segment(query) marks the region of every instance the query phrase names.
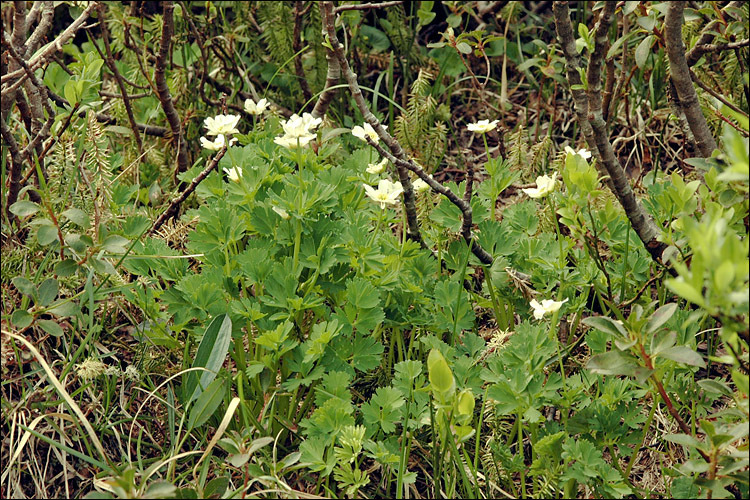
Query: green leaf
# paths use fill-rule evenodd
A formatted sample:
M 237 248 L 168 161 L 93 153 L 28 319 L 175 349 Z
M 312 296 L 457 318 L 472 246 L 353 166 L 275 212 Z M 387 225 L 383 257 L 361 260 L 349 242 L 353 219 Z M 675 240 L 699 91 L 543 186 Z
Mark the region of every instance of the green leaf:
M 636 64 L 639 69 L 643 69 L 648 57 L 651 52 L 651 48 L 653 44 L 654 39 L 654 35 L 650 35 L 645 38 L 641 42 L 636 49 L 635 54 L 635 58 Z
M 631 376 L 635 375 L 635 370 L 637 366 L 632 359 L 619 351 L 613 350 L 604 353 L 598 354 L 590 358 L 585 367 L 595 373 L 606 375 L 626 375 Z
M 61 277 L 66 277 L 71 275 L 75 273 L 78 269 L 78 265 L 75 260 L 71 259 L 66 259 L 55 264 L 54 270 L 55 274 Z
M 661 307 L 655 311 L 648 321 L 645 329 L 648 334 L 654 333 L 656 331 L 673 316 L 677 309 L 677 303 L 670 303 Z
M 585 318 L 582 322 L 585 324 L 603 332 L 615 336 L 629 337 L 628 336 L 627 332 L 620 322 L 611 318 L 603 316 L 599 316 L 595 317 L 591 317 Z
M 721 380 L 709 379 L 704 379 L 697 382 L 700 387 L 709 392 L 716 394 L 721 394 L 731 397 L 734 393 L 732 389 L 725 382 Z
M 429 353 L 427 362 L 428 368 L 428 376 L 432 387 L 435 392 L 446 394 L 454 388 L 454 378 L 451 370 L 447 362 L 439 350 L 433 348 Z
M 668 359 L 693 366 L 701 367 L 701 368 L 705 367 L 705 362 L 700 354 L 686 346 L 676 346 L 664 350 L 659 353 L 660 357 Z
M 33 320 L 33 316 L 27 311 L 22 309 L 17 309 L 12 313 L 11 318 L 11 322 L 17 327 L 21 329 L 25 328 L 29 326 Z
M 361 409 L 363 417 L 366 423 L 371 424 L 378 424 L 385 434 L 393 432 L 396 428 L 396 424 L 400 421 L 401 417 L 399 409 L 404 405 L 405 401 L 400 392 L 392 387 L 379 387 L 376 392 L 369 402 L 362 405 Z
M 457 400 L 457 404 L 456 408 L 459 415 L 465 415 L 467 416 L 472 414 L 474 410 L 475 404 L 475 398 L 470 389 L 463 389 L 459 394 Z
M 63 317 L 73 316 L 77 314 L 79 309 L 77 305 L 72 301 L 68 299 L 61 299 L 56 302 L 49 308 L 47 310 L 48 313 Z
M 468 43 L 464 42 L 461 42 L 456 45 L 457 50 L 464 54 L 470 54 L 472 51 L 471 47 Z
M 32 298 L 36 301 L 38 300 L 37 298 L 38 294 L 36 286 L 32 282 L 26 278 L 22 277 L 16 277 L 12 279 L 13 285 L 23 294 L 28 296 Z
M 108 235 L 102 244 L 102 248 L 106 251 L 115 254 L 121 254 L 126 252 L 127 246 L 130 242 L 128 239 L 118 235 Z
M 201 367 L 210 370 L 201 372 L 199 382 L 197 372 L 190 372 L 186 374 L 183 396 L 185 403 L 189 402 L 200 396 L 206 386 L 214 380 L 226 357 L 231 339 L 232 322 L 228 315 L 222 314 L 214 318 L 207 328 L 197 350 L 192 368 Z
M 58 291 L 58 281 L 52 278 L 49 278 L 40 285 L 38 290 L 39 294 L 38 304 L 44 307 L 48 306 L 57 297 Z
M 57 228 L 52 225 L 40 225 L 37 231 L 37 240 L 40 245 L 46 246 L 58 241 L 58 235 Z
M 90 224 L 89 216 L 84 211 L 77 208 L 71 208 L 60 214 L 65 217 L 72 222 L 84 229 L 88 228 Z
M 193 429 L 202 425 L 212 416 L 224 399 L 225 391 L 225 382 L 221 378 L 210 383 L 200 395 L 191 409 L 188 424 L 188 429 Z
M 653 356 L 658 355 L 662 351 L 666 349 L 670 348 L 674 346 L 676 342 L 676 332 L 671 331 L 663 335 L 653 335 L 651 343 L 651 355 Z
M 10 208 L 10 212 L 19 217 L 24 217 L 35 214 L 39 211 L 41 207 L 36 203 L 29 201 L 25 200 L 21 200 L 14 203 Z
M 696 449 L 706 450 L 706 445 L 694 437 L 684 434 L 667 434 L 663 436 L 664 440 L 677 444 L 685 446 Z
M 685 281 L 683 277 L 681 277 L 674 279 L 670 279 L 665 282 L 666 286 L 681 297 L 700 306 L 704 306 L 704 299 L 701 293 L 689 283 Z
M 50 320 L 40 320 L 36 322 L 44 331 L 51 335 L 55 337 L 60 337 L 64 334 L 64 330 L 62 328 L 57 322 Z

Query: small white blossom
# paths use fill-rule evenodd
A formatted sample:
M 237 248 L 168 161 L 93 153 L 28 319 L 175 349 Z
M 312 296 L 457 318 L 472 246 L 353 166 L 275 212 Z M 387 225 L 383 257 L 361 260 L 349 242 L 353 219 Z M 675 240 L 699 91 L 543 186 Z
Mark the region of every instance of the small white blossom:
M 254 115 L 259 115 L 263 114 L 265 110 L 269 107 L 269 103 L 266 98 L 261 98 L 257 103 L 251 99 L 246 99 L 244 104 L 244 108 L 247 113 Z
M 84 381 L 91 380 L 105 373 L 107 366 L 106 364 L 98 360 L 92 358 L 88 358 L 81 363 L 75 365 L 77 375 Z
M 548 313 L 552 313 L 559 310 L 563 303 L 567 302 L 568 298 L 562 301 L 555 301 L 551 299 L 547 299 L 543 300 L 541 304 L 533 298 L 530 302 L 530 306 L 534 309 L 533 314 L 536 319 L 542 319 L 544 315 Z
M 429 184 L 420 178 L 415 180 L 412 184 L 412 186 L 415 192 L 420 193 L 430 190 L 430 188 Z
M 224 135 L 218 135 L 214 141 L 211 141 L 205 137 L 200 137 L 200 141 L 203 148 L 210 150 L 217 151 L 223 148 L 226 140 Z M 229 143 L 230 146 L 237 142 L 237 138 L 232 138 Z
M 468 130 L 479 134 L 485 134 L 490 131 L 494 130 L 499 122 L 499 120 L 494 120 L 491 122 L 488 120 L 480 120 L 478 122 L 466 125 Z
M 126 368 L 123 373 L 124 377 L 129 380 L 136 382 L 140 379 L 140 374 L 138 370 L 134 365 L 130 364 Z
M 577 151 L 574 151 L 570 146 L 566 146 L 564 149 L 567 154 L 580 155 L 583 159 L 587 160 L 592 157 L 592 153 L 584 148 L 581 149 Z
M 366 136 L 368 137 L 375 143 L 379 143 L 379 138 L 377 133 L 372 126 L 368 123 L 364 123 L 364 126 L 360 126 L 358 125 L 352 128 L 351 133 L 356 137 L 365 142 L 367 142 Z M 383 126 L 384 129 L 387 129 L 387 126 Z
M 274 138 L 274 143 L 286 148 L 291 149 L 299 147 L 304 147 L 316 137 L 314 134 L 310 134 L 301 136 L 293 136 L 285 134 L 285 135 Z
M 522 189 L 522 191 L 532 198 L 542 198 L 546 196 L 550 193 L 555 190 L 557 183 L 556 179 L 557 173 L 554 173 L 552 177 L 545 175 L 537 177 L 536 182 L 537 186 L 536 188 Z
M 366 171 L 367 172 L 371 174 L 379 174 L 383 172 L 387 163 L 388 160 L 385 158 L 376 164 L 372 163 L 368 164 Z
M 302 117 L 294 113 L 287 121 L 282 122 L 282 127 L 286 135 L 290 137 L 303 137 L 311 134 L 312 130 L 322 123 L 322 118 L 315 118 L 309 113 L 304 113 Z
M 236 128 L 240 119 L 240 115 L 218 115 L 214 117 L 207 117 L 204 121 L 204 125 L 207 130 L 207 136 L 226 135 L 238 133 L 240 131 Z
M 290 216 L 284 209 L 274 206 L 273 205 L 272 210 L 279 215 L 282 219 L 287 220 L 291 217 Z
M 274 138 L 274 142 L 283 147 L 290 149 L 300 147 L 304 147 L 317 136 L 311 131 L 322 123 L 322 118 L 315 118 L 309 113 L 304 113 L 302 117 L 296 114 L 292 115 L 288 120 L 282 123 L 282 127 L 285 135 Z
M 379 181 L 377 190 L 367 184 L 363 184 L 367 195 L 374 201 L 380 204 L 380 209 L 385 209 L 386 204 L 397 204 L 399 201 L 399 197 L 403 191 L 402 185 L 398 182 L 394 183 L 387 179 L 383 179 Z
M 230 181 L 237 182 L 239 181 L 242 175 L 242 169 L 238 167 L 233 167 L 231 168 L 225 168 L 223 169 L 226 174 L 227 174 Z

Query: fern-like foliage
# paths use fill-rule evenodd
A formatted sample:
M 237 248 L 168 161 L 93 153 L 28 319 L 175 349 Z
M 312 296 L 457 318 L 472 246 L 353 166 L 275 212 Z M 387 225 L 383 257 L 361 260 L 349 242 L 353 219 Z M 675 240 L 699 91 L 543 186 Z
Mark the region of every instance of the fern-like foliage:
M 520 171 L 524 179 L 531 180 L 545 167 L 551 144 L 551 139 L 547 136 L 543 137 L 538 143 L 533 144 L 523 126 L 519 125 L 518 129 L 510 135 L 506 142 L 507 151 L 506 156 L 506 161 L 510 164 L 512 169 Z
M 261 37 L 266 45 L 266 53 L 270 56 L 272 61 L 280 65 L 285 63 L 293 54 L 293 33 L 294 19 L 293 10 L 289 2 L 258 2 L 258 8 L 257 15 L 260 26 L 264 29 Z
M 434 166 L 438 164 L 445 151 L 447 127 L 445 123 L 437 119 L 437 101 L 430 95 L 432 75 L 424 70 L 420 70 L 418 77 L 412 84 L 411 91 L 406 107 L 406 112 L 395 120 L 394 129 L 396 137 L 408 153 L 415 158 L 430 171 L 434 170 Z

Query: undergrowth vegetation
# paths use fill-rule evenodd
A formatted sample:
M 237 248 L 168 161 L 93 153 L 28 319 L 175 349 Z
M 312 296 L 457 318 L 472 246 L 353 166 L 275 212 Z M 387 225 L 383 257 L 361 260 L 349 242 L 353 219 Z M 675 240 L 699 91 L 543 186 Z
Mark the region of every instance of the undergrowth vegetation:
M 4 2 L 2 52 L 2 497 L 173 498 L 748 498 L 748 386 L 749 304 L 748 3 L 735 2 L 490 2 L 169 2 Z

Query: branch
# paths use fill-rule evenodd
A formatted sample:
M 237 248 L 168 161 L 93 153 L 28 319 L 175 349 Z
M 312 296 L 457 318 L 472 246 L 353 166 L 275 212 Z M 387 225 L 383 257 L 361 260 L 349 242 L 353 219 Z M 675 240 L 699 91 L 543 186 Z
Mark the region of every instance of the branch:
M 701 31 L 701 33 L 694 47 L 687 53 L 686 57 L 687 65 L 692 66 L 696 63 L 704 53 L 701 47 L 707 46 L 713 39 L 717 31 L 718 25 L 722 23 L 722 18 L 717 18 L 708 23 Z M 741 6 L 743 2 L 737 1 L 731 1 L 721 11 L 722 14 L 731 8 L 737 8 Z
M 731 50 L 740 48 L 750 46 L 750 39 L 744 39 L 737 42 L 712 44 L 698 45 L 694 46 L 693 50 L 699 50 L 702 54 L 705 53 L 717 52 L 727 50 Z
M 55 40 L 51 42 L 38 54 L 28 62 L 28 66 L 34 71 L 48 60 L 57 51 L 61 51 L 63 46 L 72 38 L 87 18 L 88 18 L 90 13 L 96 6 L 97 2 L 91 2 L 82 12 Z M 24 74 L 23 68 L 4 75 L 0 78 L 0 83 L 4 83 L 14 80 Z M 14 2 L 20 4 L 25 2 Z
M 570 90 L 574 95 L 577 116 L 584 134 L 590 128 L 590 136 L 585 137 L 590 147 L 599 153 L 599 157 L 610 178 L 610 186 L 618 199 L 634 229 L 654 260 L 661 263 L 662 252 L 667 248 L 665 244 L 657 240 L 660 231 L 635 197 L 625 172 L 614 154 L 612 146 L 608 138 L 601 108 L 600 82 L 592 80 L 591 74 L 600 74 L 601 55 L 605 53 L 606 35 L 612 19 L 613 4 L 606 3 L 595 31 L 595 51 L 590 58 L 588 74 L 589 96 L 588 100 L 582 90 Z M 581 84 L 578 68 L 578 54 L 575 48 L 575 41 L 567 2 L 555 1 L 553 7 L 557 33 L 565 55 L 568 81 L 571 87 Z
M 118 85 L 134 137 L 136 141 L 137 148 L 139 155 L 139 159 L 143 154 L 143 147 L 140 135 L 130 102 L 130 96 L 129 96 L 123 80 L 114 60 L 109 41 L 109 35 L 106 21 L 104 4 L 100 3 L 98 10 L 100 18 L 100 25 L 101 35 L 103 40 L 106 53 L 105 62 L 112 72 Z
M 312 3 L 308 4 L 307 8 L 303 8 L 304 1 L 299 0 L 294 1 L 294 8 L 293 13 L 294 17 L 293 38 L 293 52 L 297 55 L 294 58 L 295 73 L 302 90 L 304 98 L 306 102 L 311 99 L 312 94 L 306 78 L 303 69 L 300 51 L 302 49 L 301 36 L 302 20 L 304 15 L 310 10 Z
M 678 101 L 677 105 L 683 110 L 691 130 L 694 136 L 697 147 L 703 157 L 710 157 L 717 146 L 700 107 L 695 89 L 692 82 L 683 44 L 681 31 L 683 20 L 684 3 L 679 1 L 670 1 L 665 18 L 664 36 L 666 45 L 666 51 L 669 58 L 671 79 L 676 90 Z
M 157 93 L 161 104 L 171 129 L 173 138 L 177 144 L 177 168 L 173 175 L 175 184 L 177 184 L 177 175 L 187 170 L 189 165 L 187 150 L 187 146 L 184 140 L 179 116 L 175 108 L 166 80 L 165 71 L 174 29 L 174 21 L 173 16 L 174 2 L 168 1 L 163 3 L 163 20 L 162 37 L 159 52 L 156 61 L 154 77 Z
M 344 47 L 338 40 L 334 23 L 334 11 L 332 2 L 327 1 L 320 4 L 322 23 L 325 30 L 333 52 L 337 60 L 354 99 L 365 120 L 370 124 L 393 153 L 396 158 L 406 160 L 407 156 L 396 140 L 389 134 L 370 110 L 363 96 L 357 81 L 357 77 L 352 70 L 344 53 Z M 418 242 L 422 241 L 416 214 L 416 208 L 414 192 L 406 169 L 397 165 L 399 179 L 404 189 L 404 205 L 407 217 L 407 237 Z
M 9 207 L 18 200 L 18 195 L 21 189 L 22 165 L 21 153 L 18 145 L 5 120 L 0 121 L 0 132 L 4 141 L 7 146 L 10 153 L 9 185 L 5 208 L 7 216 L 10 221 L 16 220 L 15 215 L 10 212 Z
M 333 87 L 337 85 L 341 76 L 341 69 L 338 60 L 332 50 L 326 47 L 326 54 L 327 68 L 326 83 L 324 89 L 319 96 L 315 106 L 312 112 L 313 117 L 319 118 L 325 115 L 336 92 Z M 326 34 L 324 29 L 324 38 Z
M 152 235 L 169 219 L 175 216 L 180 205 L 196 188 L 200 182 L 206 178 L 216 167 L 221 159 L 225 154 L 227 150 L 227 143 L 223 148 L 217 152 L 208 165 L 199 175 L 194 178 L 190 185 L 171 201 L 167 209 L 154 223 L 146 235 Z
M 389 1 L 377 3 L 352 4 L 342 5 L 334 8 L 333 13 L 334 15 L 339 13 L 343 11 L 360 10 L 365 10 L 375 8 L 384 8 L 399 5 L 404 2 L 400 0 L 398 1 Z

